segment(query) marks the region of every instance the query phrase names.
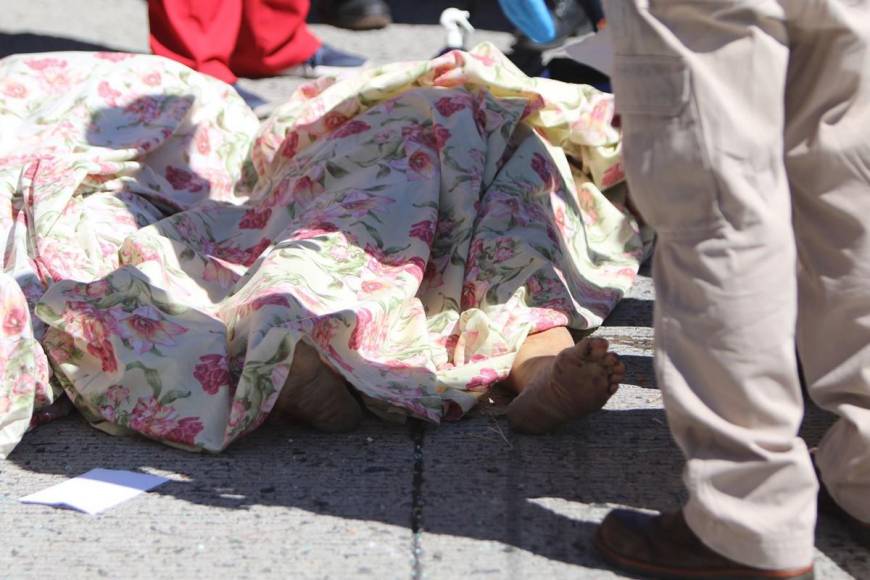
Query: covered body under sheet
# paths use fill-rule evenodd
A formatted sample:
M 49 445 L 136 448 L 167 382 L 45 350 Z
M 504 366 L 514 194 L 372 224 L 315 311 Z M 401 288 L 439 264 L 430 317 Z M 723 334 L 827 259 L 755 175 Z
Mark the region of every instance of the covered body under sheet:
M 65 393 L 92 424 L 111 433 L 137 433 L 174 445 L 217 452 L 264 421 L 288 375 L 297 343 L 307 341 L 359 391 L 376 413 L 437 421 L 461 417 L 491 384 L 505 378 L 527 334 L 560 325 L 583 329 L 598 326 L 633 282 L 643 250 L 638 228 L 613 186 L 623 180 L 611 96 L 590 88 L 523 76 L 492 46 L 482 45 L 470 53 L 452 52 L 432 61 L 392 64 L 343 81 L 323 80 L 305 86 L 261 124 L 229 86 L 163 59 L 144 55 L 73 53 L 16 56 L 0 61 L 0 313 L 0 455 L 9 453 L 41 410 Z

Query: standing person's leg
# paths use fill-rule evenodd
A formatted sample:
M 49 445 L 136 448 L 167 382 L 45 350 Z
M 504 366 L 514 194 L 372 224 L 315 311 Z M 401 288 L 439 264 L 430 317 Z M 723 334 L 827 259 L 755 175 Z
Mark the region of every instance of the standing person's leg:
M 617 108 L 623 119 L 626 173 L 637 207 L 659 235 L 655 256 L 657 371 L 672 434 L 688 459 L 684 475 L 690 498 L 680 514 L 652 518 L 624 510 L 611 513 L 599 529 L 597 545 L 611 561 L 638 571 L 679 575 L 704 574 L 714 577 L 752 568 L 754 576 L 799 577 L 812 574 L 816 482 L 805 445 L 797 436 L 803 408 L 794 353 L 797 306 L 796 255 L 790 213 L 790 197 L 783 160 L 784 100 L 789 38 L 779 1 L 684 1 L 660 2 L 612 0 L 604 5 L 616 50 L 613 79 Z
M 799 351 L 810 395 L 821 407 L 842 416 L 823 439 L 815 455 L 823 482 L 836 503 L 865 526 L 865 542 L 870 541 L 870 221 L 870 141 L 868 137 L 870 114 L 870 0 L 853 1 L 800 2 L 801 13 L 791 34 L 794 40 L 787 95 L 787 164 L 794 201 L 794 217 L 800 263 L 798 338 Z
M 258 77 L 273 76 L 289 68 L 304 62 L 313 56 L 321 46 L 320 40 L 312 34 L 306 24 L 306 20 L 310 6 L 309 0 L 244 0 L 242 23 L 237 45 L 230 61 L 230 67 L 236 75 L 248 77 Z
M 182 63 L 198 71 L 218 78 L 228 83 L 233 83 L 237 80 L 229 65 L 237 40 L 242 19 L 242 0 L 149 0 L 148 9 L 150 32 L 149 43 L 153 53 Z

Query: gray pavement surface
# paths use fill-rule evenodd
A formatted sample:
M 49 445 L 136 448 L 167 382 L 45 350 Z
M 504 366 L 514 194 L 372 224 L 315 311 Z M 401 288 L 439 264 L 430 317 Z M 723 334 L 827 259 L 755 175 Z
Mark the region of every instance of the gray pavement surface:
M 388 424 L 371 417 L 353 434 L 329 435 L 292 427 L 266 426 L 218 456 L 191 454 L 141 439 L 111 437 L 88 427 L 75 415 L 33 431 L 0 468 L 0 578 L 427 578 L 619 578 L 590 548 L 595 526 L 613 505 L 662 510 L 678 508 L 684 496 L 679 474 L 683 459 L 670 438 L 652 368 L 652 283 L 647 273 L 596 334 L 609 338 L 628 366 L 626 383 L 603 411 L 548 436 L 532 437 L 510 432 L 500 396 L 461 422 L 442 425 Z M 147 50 L 146 4 L 141 0 L 5 0 L 0 7 L 0 55 L 51 50 Z M 18 502 L 19 498 L 96 467 L 137 470 L 169 477 L 171 482 L 98 516 Z M 393 2 L 408 22 L 381 31 L 355 33 L 315 24 L 313 30 L 328 42 L 368 55 L 376 63 L 431 57 L 442 46 L 442 30 L 430 20 L 437 3 Z M 817 531 L 817 578 L 870 578 L 870 555 L 856 546 L 838 523 L 822 518 Z M 243 85 L 274 104 L 291 93 L 299 79 L 243 80 Z M 810 406 L 802 432 L 810 444 L 817 442 L 832 418 Z M 507 51 L 511 38 L 507 32 L 478 30 L 474 40 L 489 40 Z M 473 3 L 479 13 L 495 9 L 495 1 Z

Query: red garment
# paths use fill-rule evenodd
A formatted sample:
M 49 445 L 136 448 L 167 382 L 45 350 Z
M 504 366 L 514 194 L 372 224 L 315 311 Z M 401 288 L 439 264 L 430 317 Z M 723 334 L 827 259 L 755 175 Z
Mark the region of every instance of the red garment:
M 309 30 L 305 22 L 310 6 L 310 0 L 149 0 L 150 46 L 153 53 L 173 59 L 201 72 L 208 74 L 233 84 L 238 76 L 253 77 L 272 76 L 287 68 L 304 62 L 316 52 L 321 43 Z

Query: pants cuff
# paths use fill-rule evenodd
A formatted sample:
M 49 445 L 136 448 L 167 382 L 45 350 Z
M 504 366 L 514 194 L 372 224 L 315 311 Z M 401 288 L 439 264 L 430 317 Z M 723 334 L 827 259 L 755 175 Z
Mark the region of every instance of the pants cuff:
M 726 525 L 711 514 L 698 502 L 691 499 L 683 509 L 683 514 L 687 524 L 706 546 L 723 556 L 736 562 L 752 567 L 771 570 L 792 569 L 804 567 L 812 563 L 814 552 L 814 532 L 813 528 L 797 533 L 793 530 L 775 535 L 746 534 L 745 530 L 737 530 Z

